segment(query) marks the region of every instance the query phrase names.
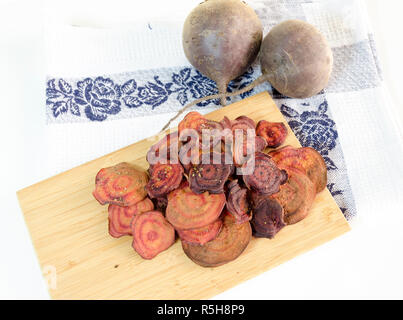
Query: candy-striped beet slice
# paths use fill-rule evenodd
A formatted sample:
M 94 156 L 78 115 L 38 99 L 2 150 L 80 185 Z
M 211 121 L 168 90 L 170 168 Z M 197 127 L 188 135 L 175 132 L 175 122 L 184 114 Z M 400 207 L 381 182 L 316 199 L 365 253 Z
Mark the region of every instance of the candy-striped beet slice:
M 216 238 L 221 229 L 222 225 L 222 221 L 223 220 L 219 219 L 206 226 L 199 228 L 195 229 L 183 230 L 177 230 L 178 234 L 182 241 L 185 241 L 191 243 L 200 244 L 202 245 Z
M 249 222 L 245 222 L 241 224 L 237 224 L 232 216 L 228 213 L 224 215 L 222 228 L 217 237 L 203 245 L 191 244 L 185 241 L 182 241 L 182 246 L 185 253 L 192 261 L 204 267 L 216 267 L 234 260 L 241 255 L 248 245 L 251 239 L 251 233 L 252 235 L 251 227 Z
M 157 164 L 150 166 L 149 173 L 150 171 L 150 179 L 146 187 L 148 195 L 152 198 L 158 198 L 163 197 L 173 190 L 179 187 L 183 177 L 184 171 L 183 167 L 179 164 L 165 164 L 157 163 Z
M 132 221 L 132 230 L 133 240 L 132 245 L 134 249 L 139 255 L 145 259 L 152 259 L 161 252 L 169 248 L 175 241 L 175 230 L 166 220 L 161 212 L 157 211 L 151 211 L 135 216 Z
M 249 166 L 250 168 L 254 168 L 253 172 L 250 174 L 242 176 L 245 184 L 248 188 L 263 194 L 271 195 L 270 194 L 278 193 L 280 185 L 284 183 L 287 179 L 287 175 L 285 171 L 278 168 L 275 162 L 265 153 L 257 152 L 254 157 L 249 159 L 244 165 L 245 168 Z
M 280 187 L 280 191 L 272 196 L 272 198 L 277 199 L 284 209 L 285 213 L 284 219 L 287 224 L 294 224 L 302 220 L 307 216 L 315 198 L 316 194 L 315 184 L 303 173 L 299 170 L 292 168 L 287 168 L 288 177 L 289 177 L 287 182 Z
M 133 166 L 131 164 L 123 162 L 111 167 L 101 169 L 98 173 L 95 180 L 96 186 L 93 195 L 101 205 L 108 204 L 115 204 L 121 206 L 131 206 L 144 199 L 147 194 L 145 189 L 148 179 L 146 172 L 138 170 Z
M 275 163 L 280 167 L 284 169 L 291 167 L 299 170 L 306 174 L 309 178 L 315 185 L 317 193 L 325 189 L 327 182 L 327 169 L 326 164 L 323 158 L 317 151 L 312 148 L 308 147 L 300 148 L 294 148 L 290 146 L 287 146 L 269 153 Z
M 220 215 L 225 204 L 225 194 L 210 194 L 207 192 L 200 194 L 193 193 L 186 182 L 179 188 L 171 192 L 168 196 L 168 205 L 166 211 L 166 219 L 176 228 L 174 229 L 185 230 L 199 228 L 207 225 L 215 221 Z
M 283 144 L 288 134 L 287 129 L 284 123 L 278 122 L 270 122 L 265 120 L 261 120 L 258 124 L 256 130 L 257 135 L 262 137 L 266 140 L 268 147 L 276 148 Z
M 145 199 L 131 206 L 123 207 L 111 204 L 108 207 L 109 232 L 112 237 L 118 238 L 122 236 L 131 234 L 131 222 L 134 216 L 146 212 L 154 210 L 154 204 L 149 198 L 145 198 Z

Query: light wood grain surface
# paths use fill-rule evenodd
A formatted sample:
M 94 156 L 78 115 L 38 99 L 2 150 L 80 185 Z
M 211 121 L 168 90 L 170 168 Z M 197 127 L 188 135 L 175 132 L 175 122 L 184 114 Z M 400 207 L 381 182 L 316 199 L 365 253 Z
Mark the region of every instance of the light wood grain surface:
M 151 138 L 139 142 L 19 191 L 18 196 L 41 266 L 56 271 L 56 286 L 49 291 L 53 299 L 196 299 L 209 298 L 274 267 L 302 253 L 328 241 L 350 230 L 349 226 L 328 189 L 318 194 L 308 217 L 296 225 L 288 226 L 279 232 L 274 240 L 262 239 L 253 239 L 243 254 L 233 262 L 216 268 L 203 268 L 190 261 L 183 252 L 179 241 L 166 251 L 149 261 L 141 259 L 131 247 L 131 237 L 115 239 L 108 235 L 107 206 L 100 206 L 91 194 L 94 188 L 95 175 L 102 168 L 124 161 L 130 162 L 145 169 L 148 167 L 144 156 L 148 149 L 159 138 Z M 210 113 L 207 117 L 214 120 L 220 120 L 225 115 L 232 119 L 240 115 L 247 115 L 257 121 L 262 119 L 286 122 L 271 97 L 266 93 L 262 93 Z M 285 144 L 301 146 L 289 127 L 290 133 Z

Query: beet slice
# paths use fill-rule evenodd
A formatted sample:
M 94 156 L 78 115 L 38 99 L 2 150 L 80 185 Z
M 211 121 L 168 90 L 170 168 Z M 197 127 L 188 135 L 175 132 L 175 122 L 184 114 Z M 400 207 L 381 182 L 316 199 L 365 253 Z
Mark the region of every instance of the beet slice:
M 226 164 L 225 153 L 216 153 L 212 152 L 208 154 L 202 155 L 202 163 L 192 168 L 189 173 L 189 181 L 190 189 L 194 192 L 200 194 L 207 191 L 210 193 L 217 194 L 224 192 L 224 185 L 231 173 L 233 168 L 232 164 Z
M 234 143 L 234 162 L 236 166 L 242 166 L 248 159 L 247 155 L 252 155 L 256 152 L 261 152 L 267 147 L 267 143 L 265 139 L 259 136 L 255 136 L 254 139 L 254 144 L 248 143 L 248 140 L 246 135 L 243 136 L 242 144 L 238 143 Z
M 231 131 L 232 127 L 232 123 L 230 119 L 226 116 L 224 116 L 222 120 L 220 122 L 221 126 L 222 124 L 223 129 L 230 129 Z
M 131 206 L 142 200 L 146 197 L 147 193 L 145 189 L 148 179 L 146 172 L 137 169 L 129 163 L 123 162 L 111 167 L 101 169 L 96 176 L 95 182 L 96 186 L 93 195 L 98 202 L 103 205 L 106 204 L 115 204 L 121 206 Z
M 167 135 L 151 147 L 146 156 L 147 162 L 152 165 L 159 163 L 178 163 L 178 155 L 181 144 L 179 140 L 178 130 Z
M 267 238 L 271 239 L 286 225 L 284 221 L 284 211 L 282 207 L 278 201 L 267 196 L 263 195 L 259 195 L 254 197 L 253 204 L 254 202 L 252 211 L 253 213 L 251 222 L 254 236 L 262 238 Z
M 185 230 L 199 228 L 207 225 L 215 221 L 220 215 L 225 204 L 225 194 L 210 194 L 206 192 L 199 194 L 192 192 L 187 183 L 183 183 L 180 188 L 171 192 L 168 196 L 168 205 L 166 211 L 166 219 L 176 228 L 174 229 Z
M 235 132 L 235 130 L 241 130 L 246 131 L 249 129 L 255 130 L 256 126 L 256 125 L 255 121 L 250 118 L 246 116 L 240 116 L 231 122 L 232 131 Z
M 270 152 L 270 155 L 277 165 L 283 169 L 294 168 L 299 170 L 306 174 L 315 185 L 317 194 L 318 193 L 325 189 L 327 184 L 327 169 L 326 164 L 322 156 L 317 151 L 310 147 L 298 148 L 294 148 L 290 146 L 286 146 L 277 150 Z
M 248 215 L 249 211 L 249 204 L 247 198 L 247 188 L 241 188 L 237 180 L 234 180 L 228 183 L 228 192 L 227 196 L 226 207 L 228 212 L 233 215 L 237 223 L 243 223 L 250 220 L 250 216 Z
M 132 221 L 132 231 L 133 239 L 132 246 L 137 253 L 144 259 L 152 259 L 161 252 L 169 248 L 175 241 L 175 230 L 166 220 L 161 212 L 157 211 L 151 211 L 135 216 Z
M 112 237 L 118 238 L 122 236 L 131 234 L 131 221 L 134 216 L 146 212 L 154 210 L 154 204 L 149 198 L 145 198 L 145 199 L 139 202 L 134 205 L 126 207 L 122 207 L 117 205 L 111 204 L 108 207 L 109 232 Z
M 199 228 L 195 229 L 183 230 L 177 230 L 178 234 L 182 241 L 185 241 L 189 243 L 193 243 L 202 245 L 216 238 L 221 229 L 222 225 L 222 219 L 217 219 L 217 220 L 206 226 Z
M 294 224 L 302 220 L 307 216 L 316 196 L 316 188 L 312 181 L 303 173 L 300 170 L 292 168 L 287 168 L 288 177 L 288 181 L 280 187 L 280 191 L 272 196 L 272 198 L 277 199 L 284 209 L 285 212 L 284 219 L 287 224 Z
M 207 123 L 207 119 L 202 115 L 195 111 L 193 111 L 188 113 L 178 125 L 178 129 L 179 135 L 186 129 L 191 129 L 195 130 L 199 133 L 201 133 L 202 127 Z
M 261 152 L 256 152 L 254 158 L 250 158 L 244 165 L 243 168 L 253 168 L 253 160 L 254 162 L 254 169 L 252 173 L 247 175 L 243 175 L 242 177 L 245 184 L 248 188 L 263 194 L 270 195 L 278 192 L 280 185 L 284 183 L 287 179 L 286 171 L 280 170 L 277 166 L 275 162 L 273 162 L 269 155 Z
M 261 120 L 258 124 L 256 130 L 256 134 L 264 138 L 267 142 L 267 146 L 272 148 L 276 148 L 283 144 L 288 134 L 287 129 L 284 123 L 278 122 L 270 122 L 265 120 Z
M 151 198 L 158 198 L 162 197 L 166 195 L 173 190 L 179 187 L 183 177 L 184 171 L 183 167 L 179 164 L 165 164 L 157 163 L 157 164 L 150 166 L 149 173 L 150 171 L 150 179 L 146 187 L 148 194 Z
M 192 261 L 204 267 L 215 267 L 220 266 L 234 260 L 241 255 L 244 250 L 245 250 L 251 239 L 252 230 L 249 222 L 245 222 L 241 224 L 237 224 L 234 218 L 229 214 L 225 214 L 223 220 L 223 225 L 217 237 L 203 245 L 192 244 L 182 240 L 182 246 L 185 253 Z

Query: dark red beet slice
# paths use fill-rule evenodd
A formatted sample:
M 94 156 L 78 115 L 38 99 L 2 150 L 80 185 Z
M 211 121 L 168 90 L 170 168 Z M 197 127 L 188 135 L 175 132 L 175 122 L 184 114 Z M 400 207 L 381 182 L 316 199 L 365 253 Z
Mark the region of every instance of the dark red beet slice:
M 175 230 L 165 219 L 162 213 L 158 211 L 151 211 L 135 216 L 132 221 L 132 230 L 133 240 L 132 245 L 136 252 L 144 259 L 152 259 L 161 252 L 169 248 L 175 241 Z
M 163 164 L 157 163 L 157 164 L 150 166 L 150 179 L 146 187 L 148 194 L 151 198 L 159 198 L 164 196 L 168 194 L 169 192 L 178 188 L 182 180 L 184 172 L 183 167 L 179 164 Z
M 269 122 L 265 120 L 261 120 L 258 124 L 256 130 L 257 135 L 262 137 L 266 140 L 268 147 L 276 148 L 283 144 L 288 134 L 287 129 L 284 123 L 278 122 Z
M 180 188 L 171 192 L 168 196 L 168 205 L 166 211 L 166 219 L 176 228 L 174 229 L 185 230 L 199 228 L 207 225 L 215 221 L 220 215 L 225 204 L 225 194 L 210 194 L 206 192 L 202 194 L 197 194 L 191 191 L 191 190 L 187 184 L 182 184 Z
M 149 198 L 145 198 L 145 199 L 139 202 L 134 205 L 126 207 L 121 207 L 116 205 L 110 204 L 108 208 L 109 232 L 112 237 L 118 238 L 122 236 L 131 234 L 131 221 L 134 216 L 145 212 L 152 211 L 154 208 L 153 202 Z
M 237 223 L 243 223 L 250 220 L 250 216 L 248 215 L 249 211 L 249 204 L 247 198 L 247 189 L 241 188 L 237 180 L 232 180 L 228 185 L 228 191 L 227 198 L 226 207 L 229 213 L 233 215 Z
M 250 158 L 244 165 L 243 168 L 255 168 L 251 174 L 243 175 L 242 177 L 245 184 L 248 188 L 263 194 L 270 195 L 278 192 L 280 185 L 284 183 L 287 179 L 287 175 L 284 170 L 280 170 L 277 166 L 268 155 L 257 151 L 254 158 Z
M 121 206 L 131 206 L 142 200 L 146 197 L 147 193 L 145 189 L 148 179 L 146 172 L 138 170 L 135 167 L 128 163 L 123 162 L 111 167 L 101 169 L 98 173 L 95 180 L 96 187 L 93 193 L 93 195 L 100 204 L 115 204 Z
M 224 185 L 228 178 L 232 172 L 232 164 L 226 164 L 225 154 L 214 153 L 210 153 L 202 156 L 202 163 L 192 168 L 189 173 L 189 181 L 190 189 L 194 192 L 199 194 L 207 191 L 214 194 L 223 193 L 224 191 Z
M 216 267 L 227 263 L 234 260 L 239 257 L 249 244 L 251 237 L 251 227 L 249 222 L 238 224 L 236 223 L 234 218 L 229 214 L 225 214 L 223 220 L 223 225 L 217 237 L 203 245 L 192 244 L 182 240 L 182 246 L 185 253 L 192 261 L 204 267 Z
M 159 163 L 178 163 L 178 155 L 181 144 L 179 140 L 178 131 L 168 134 L 163 138 L 151 147 L 147 154 L 146 158 L 149 164 L 152 165 Z
M 325 189 L 327 184 L 327 169 L 326 164 L 324 160 L 320 154 L 314 149 L 309 147 L 301 148 L 294 148 L 290 146 L 287 146 L 269 153 L 275 163 L 280 167 L 284 169 L 290 168 L 294 168 L 299 170 L 306 174 L 309 178 L 315 185 L 317 193 Z
M 315 184 L 303 173 L 299 170 L 292 168 L 287 168 L 288 177 L 288 181 L 280 187 L 280 191 L 272 196 L 271 197 L 279 201 L 284 209 L 285 213 L 284 219 L 287 224 L 294 224 L 302 220 L 307 216 L 315 198 L 316 194 Z
M 186 242 L 198 244 L 202 245 L 216 238 L 221 229 L 222 225 L 222 219 L 218 219 L 210 224 L 201 228 L 185 230 L 177 230 L 178 234 L 182 241 L 186 241 Z
M 251 222 L 253 231 L 253 235 L 256 237 L 267 238 L 271 239 L 285 226 L 284 217 L 284 211 L 282 207 L 278 201 L 267 196 L 257 196 L 254 200 L 252 219 Z

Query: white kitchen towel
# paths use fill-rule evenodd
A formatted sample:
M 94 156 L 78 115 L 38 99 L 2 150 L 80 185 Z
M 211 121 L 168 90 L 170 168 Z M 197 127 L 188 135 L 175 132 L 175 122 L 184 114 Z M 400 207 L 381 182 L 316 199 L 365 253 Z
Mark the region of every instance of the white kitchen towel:
M 174 21 L 152 21 L 132 24 L 128 26 L 101 28 L 82 27 L 63 24 L 48 24 L 46 29 L 47 73 L 47 83 L 46 87 L 47 143 L 50 151 L 48 167 L 56 173 L 157 133 L 169 118 L 185 104 L 197 98 L 217 92 L 214 83 L 189 65 L 182 51 L 181 40 L 182 20 Z M 314 147 L 322 154 L 328 167 L 329 175 L 328 187 L 348 220 L 357 214 L 342 147 L 346 145 L 349 151 L 350 167 L 362 173 L 360 180 L 354 174 L 355 192 L 362 199 L 370 198 L 373 193 L 368 185 L 373 183 L 370 166 L 364 166 L 366 161 L 372 161 L 377 169 L 382 160 L 359 146 L 353 151 L 350 139 L 363 140 L 363 147 L 367 146 L 367 137 L 362 132 L 371 131 L 367 134 L 382 146 L 378 150 L 381 154 L 389 144 L 379 140 L 383 137 L 395 137 L 396 133 L 385 110 L 378 116 L 388 126 L 377 129 L 374 123 L 376 112 L 384 101 L 382 87 L 382 78 L 371 33 L 366 18 L 366 13 L 362 1 L 338 0 L 317 1 L 297 0 L 261 0 L 249 2 L 263 22 L 265 34 L 276 24 L 284 20 L 297 18 L 308 21 L 319 28 L 330 42 L 334 55 L 334 70 L 328 87 L 325 91 L 313 98 L 301 100 L 285 98 L 266 83 L 230 101 L 236 101 L 252 94 L 266 90 L 270 92 L 302 145 Z M 256 62 L 243 76 L 231 82 L 229 92 L 244 87 L 261 74 L 259 66 Z M 207 101 L 195 107 L 202 114 L 219 107 L 218 101 Z M 360 167 L 357 156 L 365 161 Z

